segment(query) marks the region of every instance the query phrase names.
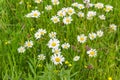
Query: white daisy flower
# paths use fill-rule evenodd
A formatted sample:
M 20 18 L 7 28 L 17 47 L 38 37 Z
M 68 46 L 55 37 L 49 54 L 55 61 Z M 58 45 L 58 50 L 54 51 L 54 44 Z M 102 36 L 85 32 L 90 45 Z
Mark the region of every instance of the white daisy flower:
M 77 8 L 78 6 L 78 10 L 79 8 L 81 10 L 85 8 L 84 4 L 78 4 Z
M 73 19 L 69 16 L 70 17 L 64 17 L 63 22 L 63 23 L 67 25 L 71 23 Z
M 50 10 L 52 10 L 52 6 L 50 5 L 48 5 L 44 8 L 49 11 Z
M 108 12 L 112 11 L 113 10 L 113 6 L 109 5 L 106 5 L 105 7 L 105 11 Z
M 34 35 L 36 39 L 40 39 L 41 38 L 41 34 L 38 32 L 37 31 Z
M 94 11 L 88 11 L 87 15 L 87 19 L 91 20 L 95 15 L 96 17 L 96 12 Z
M 99 30 L 98 32 L 97 30 L 97 35 L 98 37 L 102 37 L 104 33 L 103 31 Z
M 96 38 L 96 33 L 89 33 L 89 37 L 92 41 L 93 40 Z
M 77 7 L 78 5 L 78 3 L 76 2 L 74 3 L 72 3 L 73 8 L 74 7 Z
M 48 32 L 44 29 L 38 29 L 38 33 L 43 36 L 44 35 Z
M 59 47 L 60 43 L 61 42 L 57 39 L 50 39 L 47 45 L 48 45 L 49 48 L 53 48 L 54 49 Z
M 58 16 L 52 16 L 51 21 L 52 19 L 53 23 L 56 23 L 60 22 L 60 18 L 59 20 Z
M 53 49 L 52 48 L 52 53 L 56 54 L 60 54 L 61 53 L 61 49 L 57 48 Z
M 35 0 L 35 3 L 40 3 L 44 0 Z
M 91 50 L 87 51 L 87 53 L 89 56 L 90 57 L 94 57 L 98 54 L 97 53 L 96 49 L 89 49 Z
M 82 12 L 78 12 L 77 16 L 78 15 L 80 17 L 84 17 L 84 13 Z
M 103 15 L 99 15 L 99 17 L 101 20 L 105 20 L 107 18 Z
M 83 3 L 90 3 L 90 0 L 83 0 Z
M 49 32 L 49 37 L 53 39 L 54 38 L 56 38 L 56 32 L 51 32 L 50 34 Z
M 73 61 L 78 61 L 80 58 L 80 56 L 75 56 L 73 59 Z
M 27 50 L 24 49 L 26 48 L 22 46 L 17 49 L 18 53 L 23 53 Z
M 78 42 L 83 43 L 85 43 L 87 39 L 87 38 L 88 37 L 83 34 L 79 35 L 77 37 Z
M 100 9 L 101 9 L 105 6 L 104 5 L 103 3 L 97 3 L 96 5 L 95 3 L 95 8 Z
M 117 26 L 114 24 L 110 24 L 110 29 L 111 29 L 115 31 L 117 30 Z
M 66 7 L 68 15 L 70 15 L 70 16 L 74 14 L 75 12 L 75 11 L 72 7 L 68 7 L 67 9 Z
M 33 10 L 31 13 L 31 17 L 36 18 L 38 18 L 39 17 L 41 13 L 37 10 Z
M 60 1 L 59 3 L 59 0 L 51 0 L 52 4 L 55 5 L 59 5 Z
M 39 54 L 37 59 L 42 61 L 45 60 L 46 56 L 43 54 Z
M 62 55 L 58 54 L 55 54 L 51 56 L 51 61 L 56 65 L 61 64 L 62 66 L 62 64 L 65 60 L 65 59 Z
M 33 41 L 31 40 L 29 40 L 25 42 L 25 47 L 30 48 L 32 48 L 33 44 Z
M 66 16 L 66 12 L 62 10 L 59 10 L 57 13 L 58 16 L 62 17 Z
M 70 45 L 69 43 L 65 43 L 61 45 L 63 49 L 67 49 L 71 46 Z

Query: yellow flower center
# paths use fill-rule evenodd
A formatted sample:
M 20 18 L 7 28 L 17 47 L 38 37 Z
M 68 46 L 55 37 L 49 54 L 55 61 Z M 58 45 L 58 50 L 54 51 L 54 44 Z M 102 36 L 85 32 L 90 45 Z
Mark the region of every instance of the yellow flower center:
M 70 13 L 71 13 L 74 11 L 72 10 L 67 11 Z
M 60 62 L 60 58 L 58 57 L 56 57 L 55 60 L 56 62 Z
M 90 54 L 93 55 L 96 53 L 93 51 L 91 51 Z
M 71 19 L 66 19 L 66 23 L 67 21 L 69 24 L 70 20 Z
M 84 41 L 84 37 L 81 37 L 80 40 L 83 41 Z
M 38 14 L 36 13 L 32 14 L 35 16 L 38 16 Z
M 27 46 L 30 47 L 31 45 L 30 41 L 29 43 L 28 41 Z
M 56 45 L 56 43 L 54 42 L 51 44 L 54 48 Z

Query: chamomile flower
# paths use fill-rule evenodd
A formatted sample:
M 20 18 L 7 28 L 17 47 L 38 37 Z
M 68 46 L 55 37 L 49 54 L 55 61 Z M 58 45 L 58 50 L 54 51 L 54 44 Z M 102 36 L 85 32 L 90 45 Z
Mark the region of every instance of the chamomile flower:
M 83 0 L 83 3 L 90 3 L 90 0 Z
M 58 54 L 55 54 L 51 56 L 51 61 L 56 65 L 61 64 L 62 66 L 62 64 L 65 60 L 65 59 L 62 55 Z
M 101 20 L 105 20 L 106 19 L 105 15 L 99 15 L 99 17 Z
M 117 26 L 114 24 L 110 24 L 110 29 L 116 31 L 117 30 Z
M 78 15 L 80 17 L 84 17 L 84 13 L 82 12 L 78 12 L 77 16 Z
M 52 16 L 51 21 L 52 19 L 53 23 L 56 23 L 60 22 L 60 18 L 59 20 L 58 16 Z
M 41 38 L 41 34 L 38 32 L 37 31 L 34 35 L 36 39 L 40 39 Z
M 74 3 L 72 3 L 73 8 L 74 7 L 77 7 L 78 5 L 78 3 L 76 2 Z
M 38 33 L 43 36 L 44 35 L 48 32 L 44 29 L 38 29 Z
M 112 11 L 113 10 L 113 6 L 109 5 L 106 5 L 105 7 L 105 11 L 108 12 Z
M 96 38 L 96 33 L 89 33 L 89 37 L 92 41 L 93 40 Z
M 80 9 L 81 10 L 85 8 L 86 7 L 82 4 L 78 4 L 77 6 L 79 10 Z
M 53 48 L 54 49 L 59 47 L 60 43 L 61 42 L 57 39 L 50 39 L 47 45 L 48 45 L 49 48 Z
M 88 37 L 83 34 L 79 35 L 77 37 L 78 42 L 83 43 L 85 43 L 87 39 L 87 38 Z
M 41 13 L 37 10 L 33 10 L 31 13 L 31 17 L 36 18 L 38 18 L 39 17 Z
M 59 5 L 60 1 L 59 3 L 59 0 L 51 0 L 52 4 L 55 5 Z
M 91 20 L 91 18 L 92 20 L 95 15 L 96 17 L 96 12 L 94 11 L 88 11 L 87 15 L 87 19 Z
M 44 0 L 35 0 L 35 3 L 40 3 Z
M 103 3 L 97 3 L 96 5 L 95 3 L 95 8 L 100 9 L 101 9 L 105 6 L 104 5 Z
M 69 43 L 66 43 L 62 44 L 62 46 L 63 49 L 67 49 L 71 46 L 70 45 Z
M 49 37 L 53 39 L 54 38 L 56 38 L 56 32 L 51 32 L 50 34 L 49 32 Z
M 52 6 L 50 5 L 48 5 L 44 8 L 49 11 L 50 10 L 52 10 Z
M 61 49 L 57 48 L 53 49 L 52 48 L 52 52 L 55 54 L 60 54 L 61 53 Z
M 67 9 L 66 7 L 68 15 L 70 15 L 70 16 L 74 14 L 75 12 L 75 11 L 72 7 L 68 7 Z
M 17 49 L 18 53 L 24 53 L 25 51 L 25 47 L 22 46 Z
M 80 56 L 75 56 L 73 59 L 73 61 L 78 61 L 80 58 Z
M 62 10 L 59 10 L 57 13 L 58 16 L 60 17 L 64 17 L 66 14 L 66 12 Z
M 102 37 L 104 33 L 103 31 L 99 30 L 98 32 L 97 30 L 97 35 L 98 37 Z
M 73 19 L 69 16 L 70 17 L 64 17 L 63 22 L 63 23 L 67 25 L 71 23 Z
M 98 54 L 97 53 L 96 49 L 89 49 L 91 50 L 87 51 L 87 53 L 89 56 L 90 57 L 94 57 Z
M 25 47 L 30 48 L 32 48 L 33 44 L 33 41 L 31 40 L 29 40 L 25 42 Z
M 45 60 L 46 56 L 43 54 L 39 54 L 37 59 L 39 60 L 43 60 L 41 61 Z

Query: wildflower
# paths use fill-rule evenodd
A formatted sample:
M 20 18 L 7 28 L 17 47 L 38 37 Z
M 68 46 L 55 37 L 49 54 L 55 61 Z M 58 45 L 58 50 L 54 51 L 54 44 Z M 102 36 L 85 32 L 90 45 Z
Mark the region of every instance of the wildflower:
M 69 8 L 66 8 L 68 15 L 70 15 L 70 16 L 74 14 L 75 12 L 75 10 L 71 7 L 67 7 Z
M 71 23 L 73 19 L 70 17 L 64 17 L 63 22 L 63 23 L 67 25 Z
M 62 10 L 59 10 L 57 13 L 58 16 L 60 17 L 64 17 L 66 14 L 66 12 Z
M 53 23 L 57 23 L 61 21 L 59 20 L 58 16 L 52 16 L 51 21 L 52 19 Z
M 44 0 L 35 0 L 35 3 L 40 3 Z
M 78 5 L 78 3 L 76 2 L 74 3 L 72 3 L 73 8 L 74 7 L 77 7 Z
M 93 40 L 96 38 L 96 33 L 89 33 L 89 37 L 92 41 Z
M 103 3 L 97 3 L 96 5 L 95 3 L 95 8 L 100 9 L 101 9 L 105 6 L 104 5 Z
M 77 36 L 77 40 L 81 43 L 82 43 L 86 42 L 87 38 L 88 37 L 83 34 L 82 34 Z
M 49 37 L 53 39 L 54 38 L 56 38 L 56 32 L 51 32 L 50 34 L 49 32 Z
M 78 3 L 77 8 L 81 10 L 85 8 L 83 4 L 79 4 Z
M 63 49 L 67 49 L 71 46 L 70 45 L 69 43 L 66 43 L 62 44 L 62 46 Z
M 83 3 L 90 3 L 90 0 L 83 0 Z
M 55 54 L 60 54 L 61 53 L 61 49 L 56 48 L 51 50 L 53 51 L 52 52 Z
M 32 48 L 33 44 L 33 41 L 29 40 L 25 42 L 25 47 L 30 48 Z
M 94 16 L 96 16 L 96 12 L 94 11 L 88 11 L 87 16 L 88 21 L 89 20 L 93 19 Z
M 33 10 L 31 13 L 31 17 L 36 18 L 38 18 L 39 17 L 41 13 L 37 10 Z
M 97 35 L 98 37 L 102 37 L 104 32 L 100 30 L 98 32 L 97 30 Z
M 97 53 L 96 49 L 89 49 L 91 50 L 87 51 L 87 53 L 89 56 L 90 57 L 94 57 L 98 54 Z
M 25 51 L 25 47 L 22 46 L 17 49 L 18 53 L 24 53 Z
M 115 31 L 117 30 L 117 26 L 114 24 L 110 24 L 110 29 L 111 29 Z
M 43 60 L 41 61 L 45 60 L 46 56 L 43 54 L 39 54 L 37 59 L 39 60 Z
M 78 15 L 80 17 L 84 17 L 84 13 L 82 12 L 78 12 L 77 16 Z
M 50 39 L 47 45 L 48 45 L 49 48 L 54 48 L 52 49 L 58 48 L 60 44 L 59 45 L 60 41 L 57 39 Z
M 103 15 L 99 15 L 99 17 L 101 20 L 105 20 L 105 16 Z
M 52 6 L 50 5 L 48 5 L 44 8 L 49 11 L 50 10 L 52 10 Z
M 55 5 L 59 5 L 60 1 L 59 3 L 59 0 L 51 0 L 52 4 Z
M 62 62 L 66 61 L 65 60 L 65 59 L 62 55 L 58 54 L 55 54 L 51 56 L 51 60 L 55 65 L 62 64 Z
M 78 61 L 80 58 L 80 56 L 75 56 L 73 59 L 73 61 Z
M 108 12 L 112 11 L 113 10 L 113 6 L 109 5 L 106 5 L 105 7 L 105 11 Z

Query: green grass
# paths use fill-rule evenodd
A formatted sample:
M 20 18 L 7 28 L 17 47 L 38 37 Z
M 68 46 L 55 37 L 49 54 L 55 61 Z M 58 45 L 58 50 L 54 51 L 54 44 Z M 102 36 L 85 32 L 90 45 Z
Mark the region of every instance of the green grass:
M 50 18 L 57 13 L 57 11 L 61 9 L 63 7 L 67 7 L 71 5 L 72 1 L 73 0 L 60 0 L 60 5 L 58 6 L 53 6 L 52 10 L 48 12 L 44 10 L 45 5 L 50 4 L 52 3 L 48 0 L 44 0 L 42 4 L 35 4 L 33 0 L 24 0 L 24 3 L 20 5 L 18 0 L 0 0 L 0 80 L 108 80 L 109 77 L 113 78 L 113 80 L 120 80 L 120 26 L 120 1 L 118 0 L 99 0 L 99 2 L 101 2 L 105 4 L 109 4 L 113 6 L 114 10 L 106 15 L 107 19 L 104 21 L 100 21 L 97 17 L 93 20 L 89 21 L 84 18 L 83 19 L 79 19 L 76 15 L 73 16 L 73 20 L 72 24 L 65 26 L 67 25 L 62 25 L 62 23 L 54 24 L 51 22 Z M 72 65 L 71 67 L 67 65 L 63 64 L 62 66 L 58 65 L 56 66 L 50 61 L 50 57 L 53 53 L 51 51 L 46 45 L 48 42 L 50 38 L 48 37 L 48 33 L 50 32 L 53 31 L 57 32 L 57 38 L 60 40 L 61 44 L 65 42 L 69 42 L 72 46 L 76 47 L 76 49 L 71 48 L 67 50 L 62 50 L 62 54 L 64 55 L 66 60 Z M 86 43 L 84 44 L 79 44 L 76 38 L 78 34 L 83 34 L 87 35 L 91 32 L 95 32 L 100 29 L 104 30 L 104 36 L 101 38 L 96 38 L 96 39 L 92 41 L 88 39 Z M 21 54 L 18 53 L 17 50 L 19 46 L 24 45 L 24 42 L 28 40 L 33 40 L 34 42 L 34 47 L 30 49 L 27 49 L 25 53 Z M 35 9 L 36 5 L 37 6 L 39 11 L 45 11 L 44 14 L 41 14 L 40 18 L 36 19 L 30 18 L 25 18 L 24 16 L 32 10 Z M 34 33 L 40 28 L 42 28 L 47 30 L 47 34 L 39 40 L 37 42 L 34 37 Z M 87 54 L 86 53 L 86 48 L 84 48 L 88 45 L 90 47 L 97 49 L 98 55 L 94 58 L 89 58 Z M 42 53 L 48 58 L 44 61 L 39 62 L 37 59 L 37 55 Z M 110 24 L 113 23 L 117 25 L 117 31 L 110 31 L 109 28 L 109 24 Z M 81 56 L 80 57 L 80 60 L 76 62 L 73 61 L 73 57 L 77 55 Z M 91 0 L 93 4 L 94 3 L 98 2 L 98 0 Z M 82 2 L 82 0 L 81 0 L 77 0 L 75 1 Z M 33 32 L 30 28 L 34 28 Z M 29 3 L 31 6 L 30 8 L 28 5 Z M 96 11 L 101 13 L 103 11 Z

